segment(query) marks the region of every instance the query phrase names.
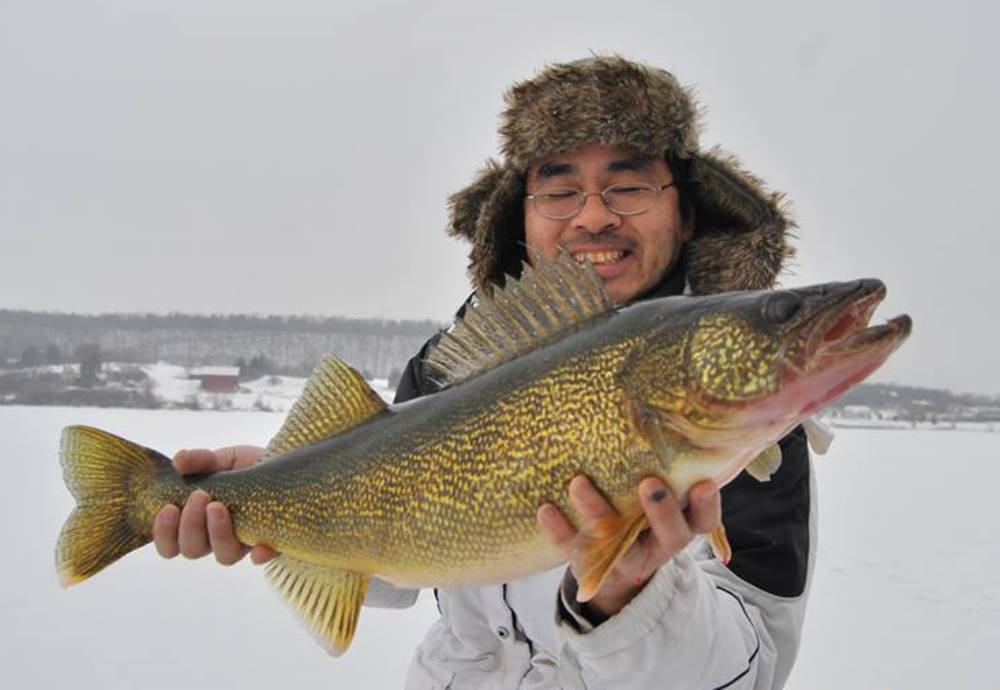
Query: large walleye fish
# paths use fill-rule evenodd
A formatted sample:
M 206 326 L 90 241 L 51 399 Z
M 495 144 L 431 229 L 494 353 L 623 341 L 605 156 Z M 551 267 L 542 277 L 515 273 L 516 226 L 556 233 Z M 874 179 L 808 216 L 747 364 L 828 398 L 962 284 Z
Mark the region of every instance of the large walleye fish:
M 567 485 L 576 474 L 587 474 L 620 513 L 603 536 L 584 545 L 580 598 L 586 601 L 647 523 L 636 494 L 638 481 L 658 475 L 683 502 L 690 485 L 709 477 L 721 486 L 745 469 L 764 482 L 782 460 L 775 441 L 879 367 L 909 334 L 912 322 L 904 315 L 872 328 L 866 325 L 886 290 L 876 279 L 787 290 L 655 299 L 616 309 L 610 303 L 595 271 L 564 256 L 531 269 L 491 296 L 481 295 L 426 358 L 443 385 L 438 394 L 387 407 L 354 370 L 332 357 L 319 366 L 258 466 L 203 477 L 181 477 L 164 455 L 91 427 L 71 426 L 63 431 L 61 453 L 65 482 L 78 501 L 59 538 L 55 557 L 62 585 L 76 584 L 149 541 L 154 514 L 166 503 L 181 505 L 196 487 L 229 505 L 237 537 L 246 544 L 266 544 L 280 553 L 265 572 L 334 654 L 349 646 L 370 576 L 415 587 L 497 583 L 554 567 L 565 559 L 536 527 L 536 511 L 543 502 L 553 502 L 574 521 L 579 517 L 568 502 Z M 725 552 L 724 532 L 711 539 L 718 552 Z

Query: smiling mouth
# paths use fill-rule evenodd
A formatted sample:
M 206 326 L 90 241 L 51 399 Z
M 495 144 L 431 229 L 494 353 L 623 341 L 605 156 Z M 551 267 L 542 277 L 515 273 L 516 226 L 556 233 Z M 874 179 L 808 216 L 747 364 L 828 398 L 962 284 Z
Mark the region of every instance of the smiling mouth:
M 581 251 L 572 253 L 573 259 L 578 263 L 583 264 L 588 261 L 595 266 L 606 264 L 614 263 L 623 259 L 628 253 L 624 250 L 604 250 L 602 251 Z

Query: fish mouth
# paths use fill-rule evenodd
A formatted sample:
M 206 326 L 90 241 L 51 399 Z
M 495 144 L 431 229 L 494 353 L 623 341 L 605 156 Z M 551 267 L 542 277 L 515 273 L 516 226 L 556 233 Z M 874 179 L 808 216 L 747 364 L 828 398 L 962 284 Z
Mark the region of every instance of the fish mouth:
M 713 430 L 711 442 L 707 436 L 700 445 L 741 444 L 752 438 L 765 438 L 772 442 L 784 436 L 803 420 L 837 400 L 881 366 L 911 333 L 912 321 L 908 315 L 897 316 L 882 324 L 869 325 L 873 314 L 886 295 L 886 288 L 880 280 L 868 279 L 847 283 L 831 284 L 790 291 L 796 298 L 796 313 L 788 322 L 782 351 L 778 358 L 778 383 L 773 393 L 736 404 L 741 410 L 726 427 Z
M 885 284 L 875 279 L 865 279 L 853 283 L 819 287 L 818 297 L 803 322 L 794 329 L 784 353 L 782 383 L 778 397 L 789 403 L 799 401 L 797 417 L 802 418 L 833 402 L 881 366 L 912 332 L 912 319 L 904 313 L 878 325 L 870 325 L 873 314 L 886 296 Z

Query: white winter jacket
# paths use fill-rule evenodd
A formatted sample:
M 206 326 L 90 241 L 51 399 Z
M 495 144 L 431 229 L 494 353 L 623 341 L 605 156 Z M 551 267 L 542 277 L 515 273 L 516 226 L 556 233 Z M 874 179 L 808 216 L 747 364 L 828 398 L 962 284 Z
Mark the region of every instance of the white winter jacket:
M 734 557 L 727 568 L 714 558 L 705 540 L 698 539 L 659 570 L 640 593 L 621 611 L 594 628 L 575 611 L 575 580 L 564 576 L 564 567 L 497 586 L 438 589 L 440 616 L 414 654 L 405 686 L 407 690 L 526 689 L 717 689 L 780 689 L 788 678 L 797 652 L 816 551 L 816 508 L 814 478 L 804 430 L 800 426 L 780 442 L 784 462 L 768 483 L 760 483 L 743 473 L 722 489 L 723 516 Z M 408 364 L 397 389 L 397 403 L 431 391 L 421 365 L 433 338 Z M 418 591 L 396 588 L 373 578 L 365 605 L 403 608 L 414 604 Z
M 658 571 L 630 605 L 595 628 L 574 612 L 573 578 L 564 578 L 564 566 L 499 586 L 440 589 L 437 593 L 441 618 L 433 624 L 412 660 L 405 686 L 406 690 L 567 689 L 733 688 L 762 690 L 782 687 L 790 672 L 798 647 L 809 585 L 798 597 L 784 597 L 766 592 L 741 579 L 714 558 L 705 540 L 698 540 Z M 374 580 L 365 603 L 372 606 L 407 607 L 415 602 L 418 591 L 395 588 Z M 815 553 L 815 500 L 810 507 L 809 573 Z

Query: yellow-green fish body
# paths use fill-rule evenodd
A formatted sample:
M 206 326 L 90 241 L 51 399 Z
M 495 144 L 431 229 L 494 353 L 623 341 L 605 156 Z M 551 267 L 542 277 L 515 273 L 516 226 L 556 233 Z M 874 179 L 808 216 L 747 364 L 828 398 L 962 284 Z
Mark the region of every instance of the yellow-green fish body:
M 229 506 L 238 538 L 248 544 L 267 544 L 280 553 L 267 575 L 338 654 L 349 644 L 369 576 L 408 586 L 451 586 L 505 581 L 555 566 L 564 558 L 535 526 L 538 507 L 550 501 L 575 520 L 565 487 L 576 474 L 586 474 L 616 506 L 620 515 L 605 538 L 588 545 L 580 592 L 588 597 L 646 524 L 635 489 L 644 476 L 660 476 L 681 500 L 694 482 L 709 478 L 722 485 L 747 465 L 763 480 L 776 466 L 773 444 L 845 381 L 860 379 L 880 364 L 909 332 L 908 319 L 861 331 L 884 290 L 874 281 L 778 293 L 739 293 L 702 298 L 666 298 L 612 310 L 592 269 L 579 269 L 563 258 L 482 299 L 442 340 L 426 362 L 439 374 L 444 388 L 434 395 L 392 407 L 384 405 L 355 371 L 333 358 L 322 363 L 259 466 L 192 479 L 175 474 L 167 457 L 94 429 L 73 426 L 64 431 L 63 463 L 78 506 L 61 535 L 56 557 L 63 583 L 79 582 L 150 539 L 153 517 L 167 502 L 181 505 L 196 486 Z

